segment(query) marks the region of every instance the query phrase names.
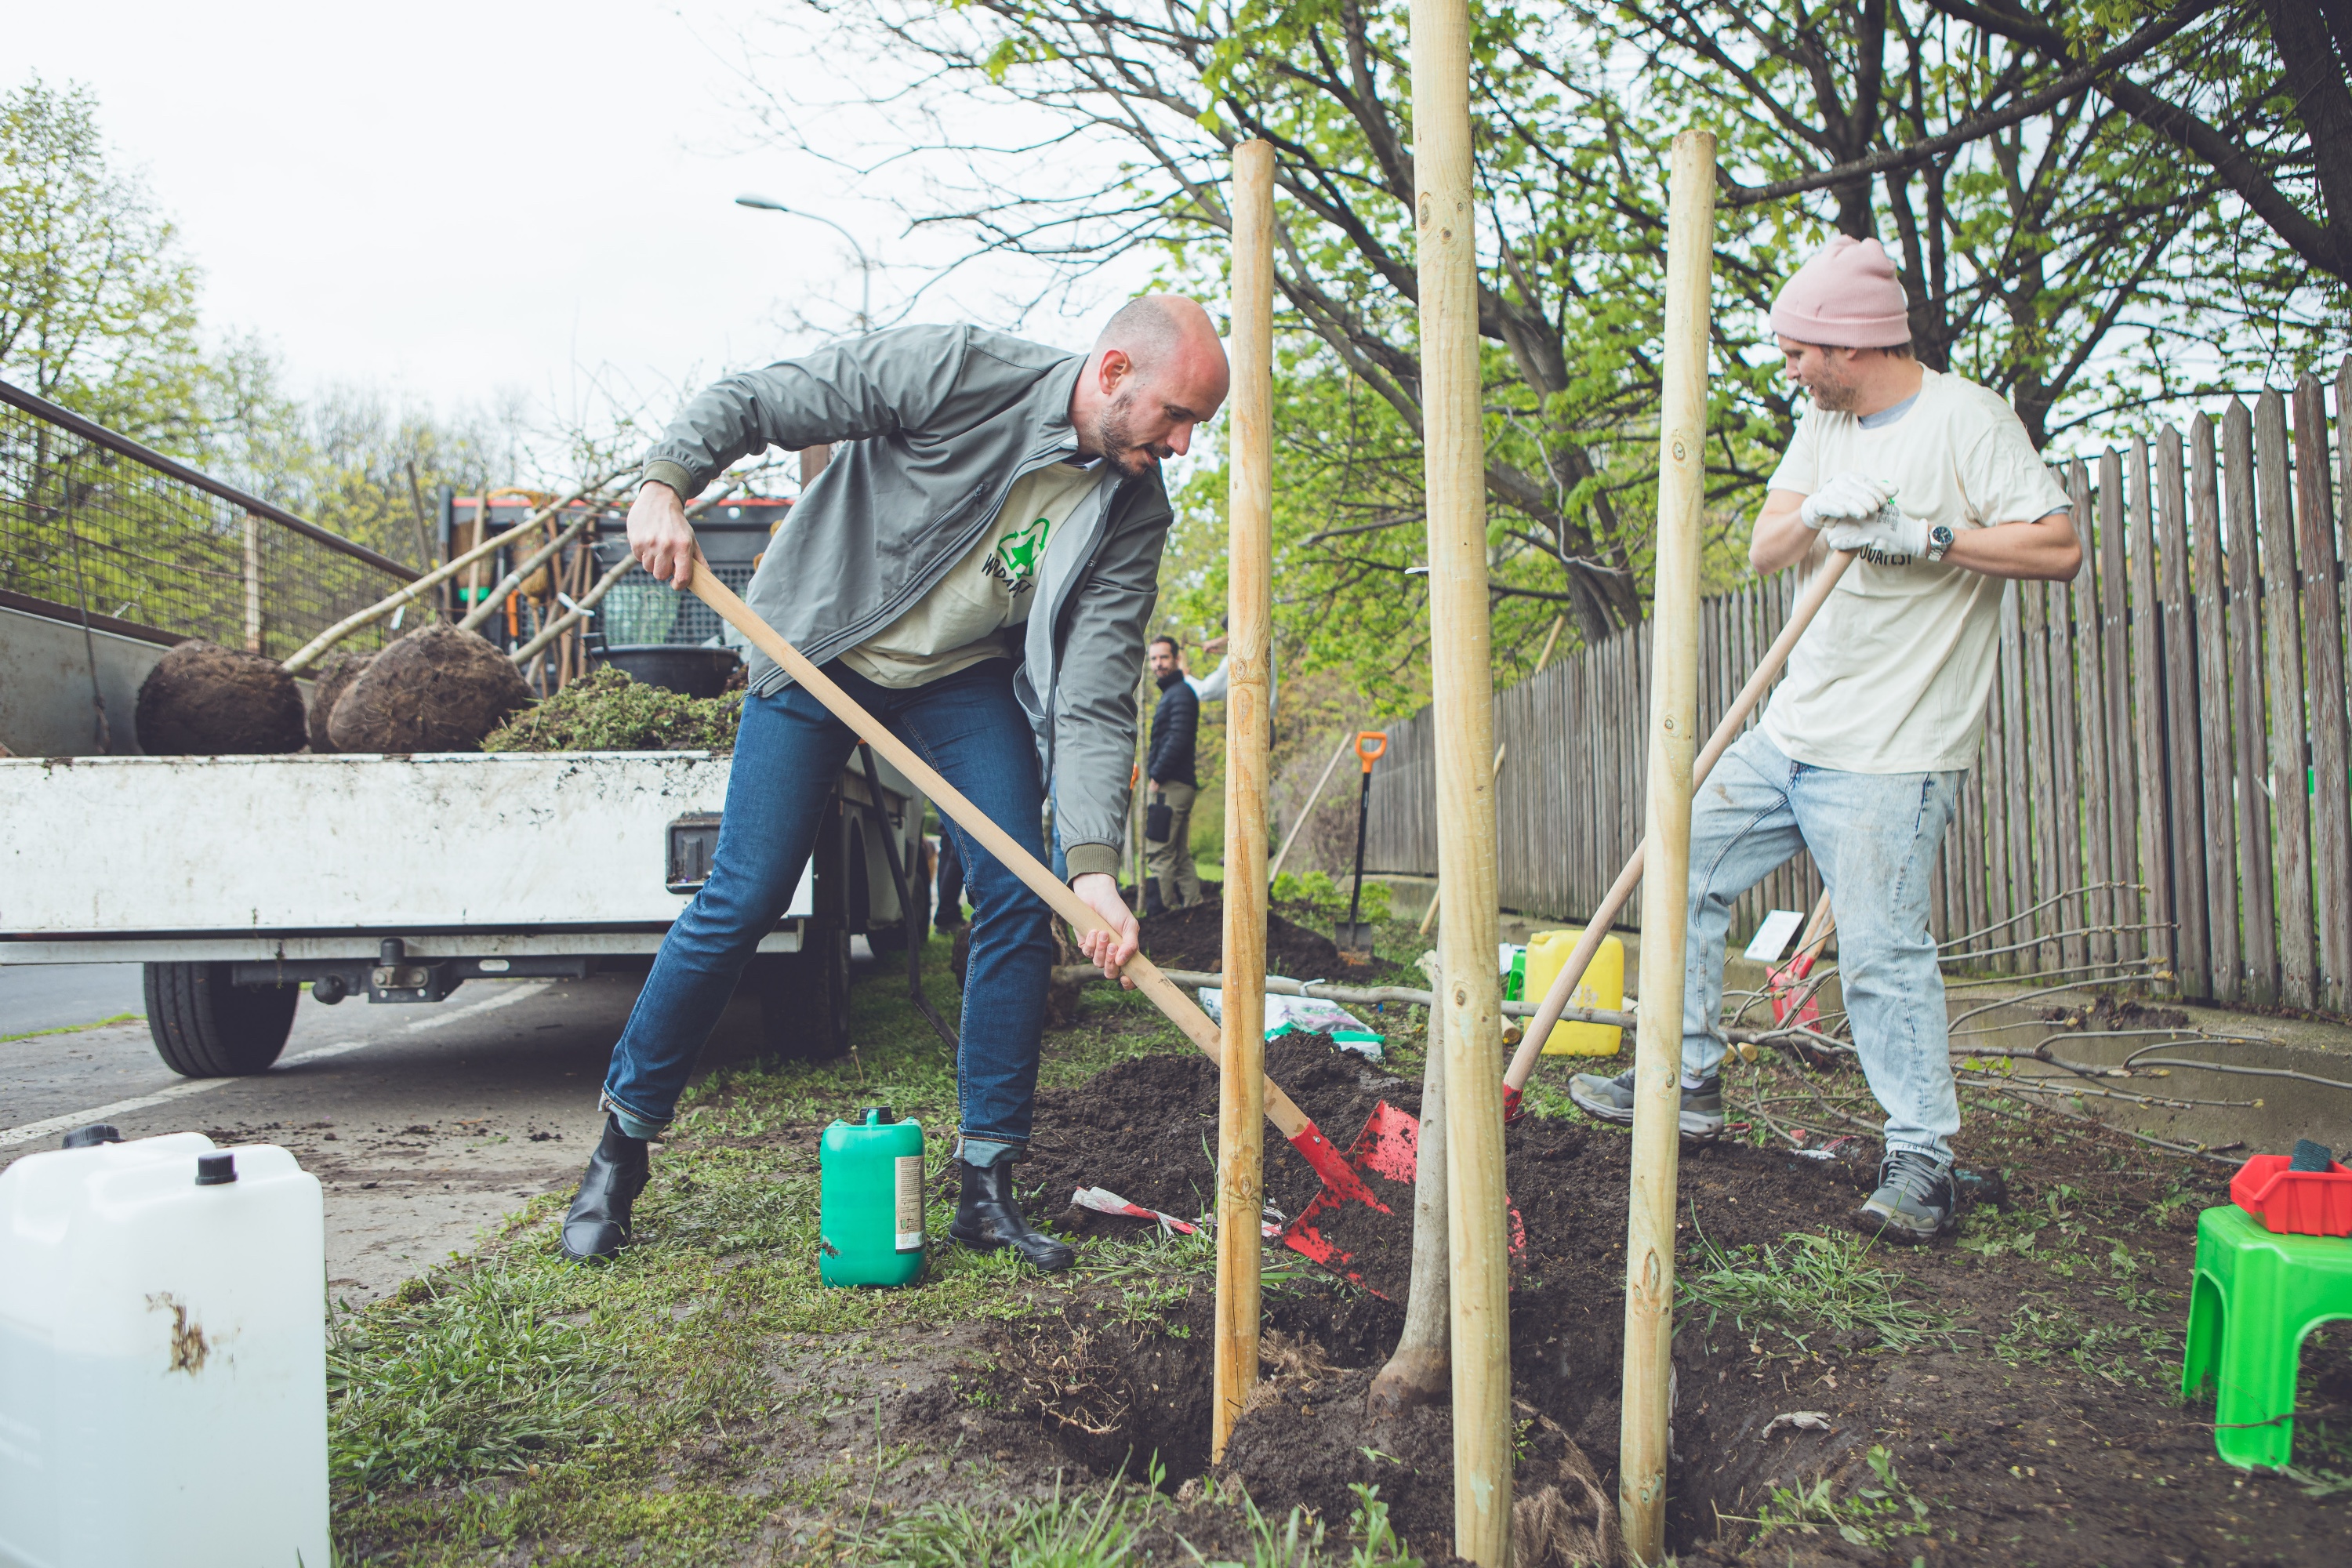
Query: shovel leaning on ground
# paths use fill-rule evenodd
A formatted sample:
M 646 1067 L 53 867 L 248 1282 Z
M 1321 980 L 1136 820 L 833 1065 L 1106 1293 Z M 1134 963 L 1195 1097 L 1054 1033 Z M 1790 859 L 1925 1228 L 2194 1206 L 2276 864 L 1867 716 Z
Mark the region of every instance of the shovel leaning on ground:
M 1570 956 L 1552 982 L 1519 1044 L 1505 1075 L 1504 1103 L 1506 1121 L 1516 1120 L 1521 1111 L 1521 1095 L 1544 1044 L 1597 951 L 1642 878 L 1645 863 L 1646 843 L 1637 847 L 1590 921 Z M 1832 552 L 1792 609 L 1789 619 L 1695 760 L 1691 785 L 1694 795 L 1738 735 L 1793 649 L 1854 558 L 1853 552 Z
M 1104 928 L 1100 918 L 1064 883 L 747 606 L 698 555 L 689 584 L 691 591 L 908 778 L 929 799 L 1081 933 Z M 1265 1084 L 1266 1116 L 1314 1171 L 1328 1195 L 1340 1202 L 1362 1202 L 1387 1213 L 1337 1147 L 1270 1078 Z M 1149 960 L 1139 953 L 1127 961 L 1123 973 L 1213 1061 L 1221 1060 L 1223 1041 L 1217 1026 Z
M 1367 731 L 1358 733 L 1354 747 L 1361 764 L 1359 823 L 1355 851 L 1353 889 L 1347 921 L 1337 927 L 1335 943 L 1344 956 L 1362 963 L 1371 957 L 1372 933 L 1370 923 L 1359 921 L 1369 809 L 1369 795 L 1373 764 L 1384 754 L 1388 739 L 1386 732 Z

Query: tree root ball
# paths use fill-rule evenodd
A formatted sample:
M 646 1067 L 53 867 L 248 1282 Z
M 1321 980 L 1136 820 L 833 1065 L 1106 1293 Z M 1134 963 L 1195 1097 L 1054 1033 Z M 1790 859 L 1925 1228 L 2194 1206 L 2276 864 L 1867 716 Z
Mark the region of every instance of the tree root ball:
M 307 715 L 307 727 L 310 749 L 315 753 L 331 753 L 337 751 L 330 732 L 331 719 L 337 702 L 349 688 L 368 667 L 373 656 L 336 652 L 326 657 L 316 668 Z
M 149 754 L 275 754 L 299 751 L 307 740 L 302 697 L 294 678 L 273 659 L 194 638 L 171 647 L 142 683 L 136 701 L 135 726 L 140 748 Z
M 506 656 L 480 636 L 435 620 L 378 652 L 337 701 L 329 723 L 331 744 L 343 752 L 404 752 L 476 751 L 487 735 L 531 700 L 529 687 Z

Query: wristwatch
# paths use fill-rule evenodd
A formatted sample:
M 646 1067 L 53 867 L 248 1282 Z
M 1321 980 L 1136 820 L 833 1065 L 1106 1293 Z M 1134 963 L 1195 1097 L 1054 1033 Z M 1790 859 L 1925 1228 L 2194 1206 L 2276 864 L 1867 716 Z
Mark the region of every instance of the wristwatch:
M 1937 524 L 1930 528 L 1928 534 L 1928 545 L 1925 558 L 1930 562 L 1939 562 L 1953 544 L 1955 538 L 1954 531 L 1948 525 Z

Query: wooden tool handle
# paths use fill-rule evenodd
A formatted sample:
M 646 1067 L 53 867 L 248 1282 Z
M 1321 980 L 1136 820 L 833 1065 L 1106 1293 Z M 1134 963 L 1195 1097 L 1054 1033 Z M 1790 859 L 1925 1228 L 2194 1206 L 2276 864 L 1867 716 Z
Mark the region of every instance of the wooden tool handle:
M 694 562 L 690 590 L 913 783 L 932 802 L 1081 933 L 1107 929 L 1093 909 L 762 620 L 698 557 Z M 1221 1032 L 1196 1004 L 1139 952 L 1125 963 L 1122 973 L 1212 1060 L 1222 1060 Z M 1287 1138 L 1295 1138 L 1312 1123 L 1270 1079 L 1265 1085 L 1267 1116 Z
M 1646 846 L 1639 844 L 1587 925 L 1569 960 L 1552 982 L 1506 1071 L 1505 1083 L 1509 1089 L 1523 1089 L 1544 1043 L 1605 936 L 1643 878 Z M 1695 760 L 1692 782 L 1694 794 L 1737 736 L 1790 653 L 1855 556 L 1853 552 L 1832 552 L 1794 607 L 1785 625 Z

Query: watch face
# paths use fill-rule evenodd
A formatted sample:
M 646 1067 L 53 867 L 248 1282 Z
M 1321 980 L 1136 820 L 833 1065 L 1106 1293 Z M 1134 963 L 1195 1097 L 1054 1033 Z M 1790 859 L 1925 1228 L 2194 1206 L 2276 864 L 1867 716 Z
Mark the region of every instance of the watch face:
M 1955 539 L 1954 531 L 1947 525 L 1937 525 L 1930 530 L 1929 538 L 1931 552 L 1938 555 L 1948 550 Z

